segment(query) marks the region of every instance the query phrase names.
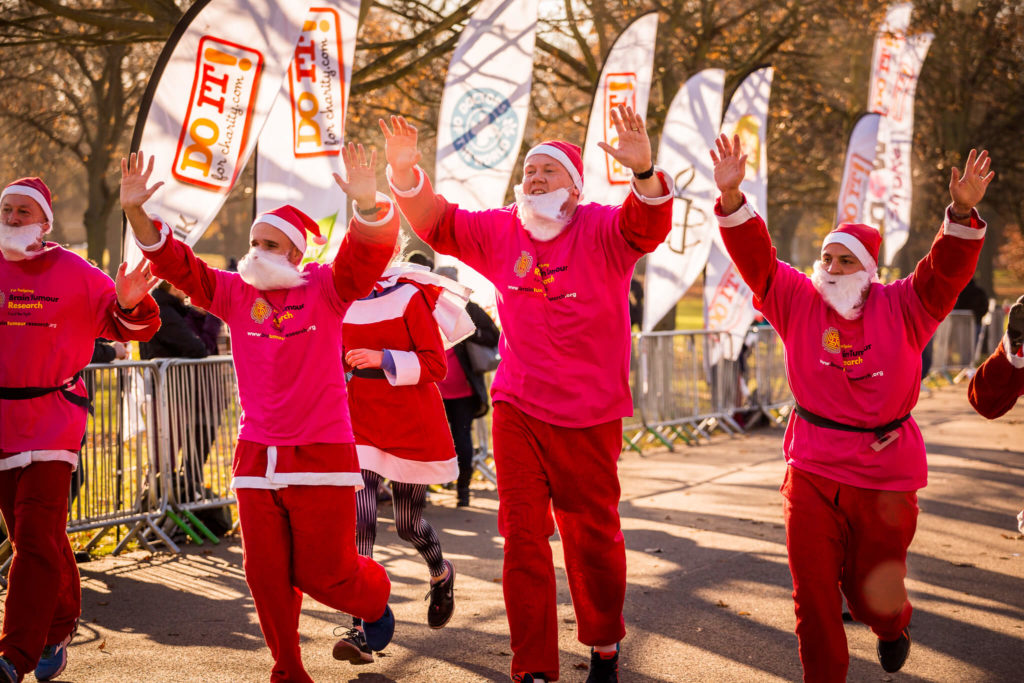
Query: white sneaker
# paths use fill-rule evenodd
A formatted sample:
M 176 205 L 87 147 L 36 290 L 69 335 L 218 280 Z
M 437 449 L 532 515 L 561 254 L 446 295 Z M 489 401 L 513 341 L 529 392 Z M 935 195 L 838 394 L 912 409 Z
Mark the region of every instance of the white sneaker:
M 1017 516 L 1018 525 L 1018 529 L 1021 534 L 1024 535 L 1024 510 L 1022 510 Z

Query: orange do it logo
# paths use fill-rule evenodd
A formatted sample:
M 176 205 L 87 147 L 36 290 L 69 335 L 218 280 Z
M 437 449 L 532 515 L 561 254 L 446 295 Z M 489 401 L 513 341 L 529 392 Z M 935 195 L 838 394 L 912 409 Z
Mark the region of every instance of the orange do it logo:
M 531 271 L 533 263 L 533 258 L 531 254 L 524 250 L 514 264 L 514 272 L 519 278 L 523 278 Z
M 261 297 L 256 299 L 253 303 L 250 314 L 253 321 L 258 324 L 261 324 L 271 317 L 272 313 L 272 309 L 268 302 Z
M 822 345 L 825 350 L 830 353 L 840 353 L 840 336 L 838 330 L 834 327 L 829 327 L 824 331 L 822 338 Z
M 240 169 L 238 163 L 246 147 L 251 120 L 264 61 L 261 53 L 247 47 L 204 35 L 199 44 L 196 66 L 188 108 L 180 134 L 172 170 L 173 176 L 181 182 L 219 192 L 225 192 L 231 188 Z

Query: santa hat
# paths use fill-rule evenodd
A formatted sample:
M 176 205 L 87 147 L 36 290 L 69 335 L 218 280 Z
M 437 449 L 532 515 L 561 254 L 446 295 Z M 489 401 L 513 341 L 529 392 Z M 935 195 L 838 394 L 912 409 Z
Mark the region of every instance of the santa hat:
M 877 229 L 864 224 L 842 223 L 837 228 L 827 235 L 822 244 L 822 252 L 828 244 L 838 243 L 850 250 L 867 272 L 876 272 L 879 252 L 882 240 L 880 233 Z
M 562 165 L 569 174 L 577 190 L 582 194 L 583 188 L 583 166 L 580 146 L 560 140 L 548 140 L 530 149 L 526 156 L 526 160 L 537 154 L 542 154 L 552 157 Z
M 313 242 L 318 245 L 326 244 L 326 238 L 321 235 L 319 224 L 303 212 L 291 205 L 285 205 L 258 215 L 253 223 L 253 227 L 258 223 L 266 223 L 281 230 L 300 251 L 304 254 L 307 246 L 306 235 L 307 231 L 313 234 Z
M 21 195 L 33 199 L 39 206 L 46 217 L 47 221 L 52 224 L 53 220 L 51 193 L 46 184 L 39 177 L 26 177 L 15 181 L 6 186 L 0 195 L 0 200 L 9 195 Z

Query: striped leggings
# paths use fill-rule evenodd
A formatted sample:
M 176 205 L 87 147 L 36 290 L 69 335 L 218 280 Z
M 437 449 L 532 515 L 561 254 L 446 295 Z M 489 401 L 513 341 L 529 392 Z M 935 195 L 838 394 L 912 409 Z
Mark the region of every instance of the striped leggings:
M 445 570 L 441 547 L 435 530 L 423 517 L 426 500 L 426 485 L 391 482 L 396 527 L 399 537 L 411 543 L 426 561 L 431 578 L 443 575 Z M 359 554 L 371 558 L 376 535 L 377 515 L 377 491 L 383 478 L 377 473 L 363 469 L 362 473 L 364 488 L 356 493 L 357 518 L 356 531 L 356 541 Z

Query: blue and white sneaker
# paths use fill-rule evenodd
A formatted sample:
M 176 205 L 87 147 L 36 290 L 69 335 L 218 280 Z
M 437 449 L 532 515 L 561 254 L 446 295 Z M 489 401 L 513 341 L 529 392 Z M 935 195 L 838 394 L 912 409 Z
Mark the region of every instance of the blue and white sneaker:
M 19 679 L 19 676 L 17 671 L 13 664 L 4 657 L 0 655 L 0 683 L 18 683 Z
M 377 620 L 372 622 L 364 621 L 364 634 L 366 643 L 372 651 L 382 651 L 391 642 L 395 628 L 395 619 L 390 606 L 386 606 L 383 616 Z
M 74 635 L 74 631 L 58 644 L 46 646 L 34 671 L 35 676 L 38 681 L 48 681 L 57 676 L 65 670 L 67 663 L 67 649 Z

